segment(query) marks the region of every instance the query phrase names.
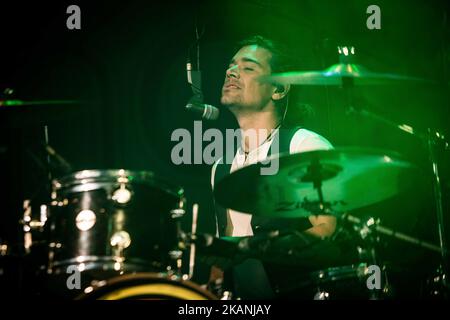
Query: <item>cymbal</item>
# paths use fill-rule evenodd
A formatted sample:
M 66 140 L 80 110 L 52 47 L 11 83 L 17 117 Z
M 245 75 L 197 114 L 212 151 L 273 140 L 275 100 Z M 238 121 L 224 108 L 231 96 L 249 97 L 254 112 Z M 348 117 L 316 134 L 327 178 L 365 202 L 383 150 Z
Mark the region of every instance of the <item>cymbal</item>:
M 79 104 L 80 102 L 81 101 L 73 100 L 38 100 L 34 101 L 30 100 L 26 101 L 22 100 L 0 100 L 0 106 L 2 109 L 6 107 L 23 106 L 39 105 L 40 106 L 56 105 L 71 104 Z
M 431 81 L 419 78 L 387 73 L 379 73 L 370 71 L 361 65 L 355 64 L 338 63 L 322 71 L 291 72 L 279 73 L 273 74 L 269 76 L 260 77 L 261 82 L 266 82 L 278 84 L 309 85 L 342 85 L 345 80 L 347 79 L 352 81 L 354 85 L 373 85 L 396 84 L 407 81 L 412 82 L 426 83 L 427 82 L 431 83 Z
M 5 125 L 15 127 L 22 127 L 28 124 L 43 124 L 53 121 L 59 121 L 63 119 L 72 119 L 71 116 L 79 116 L 80 114 L 89 110 L 85 105 L 89 104 L 88 102 L 75 100 L 18 100 L 14 99 L 2 100 L 0 98 L 0 114 L 4 120 Z
M 242 212 L 272 218 L 286 218 L 307 217 L 317 213 L 319 206 L 319 188 L 322 192 L 324 205 L 333 210 L 343 212 L 359 208 L 383 201 L 396 195 L 407 188 L 409 180 L 417 169 L 415 165 L 401 158 L 398 154 L 383 150 L 355 148 L 340 148 L 342 149 L 313 151 L 303 153 L 275 155 L 269 158 L 273 167 L 278 160 L 278 173 L 273 175 L 261 175 L 261 169 L 265 164 L 258 163 L 240 169 L 222 179 L 216 186 L 214 191 L 217 202 L 224 207 L 229 208 Z

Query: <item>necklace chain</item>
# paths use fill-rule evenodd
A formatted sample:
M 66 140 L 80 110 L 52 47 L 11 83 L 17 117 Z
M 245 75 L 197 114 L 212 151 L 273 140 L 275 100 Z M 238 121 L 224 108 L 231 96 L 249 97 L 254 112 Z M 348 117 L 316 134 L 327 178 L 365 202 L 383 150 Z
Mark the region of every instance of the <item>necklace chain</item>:
M 279 124 L 272 130 L 271 131 L 264 141 L 255 149 L 257 149 L 272 138 L 273 133 L 282 125 L 280 124 Z M 247 161 L 248 156 L 250 152 L 251 151 L 244 151 L 245 158 L 244 163 Z

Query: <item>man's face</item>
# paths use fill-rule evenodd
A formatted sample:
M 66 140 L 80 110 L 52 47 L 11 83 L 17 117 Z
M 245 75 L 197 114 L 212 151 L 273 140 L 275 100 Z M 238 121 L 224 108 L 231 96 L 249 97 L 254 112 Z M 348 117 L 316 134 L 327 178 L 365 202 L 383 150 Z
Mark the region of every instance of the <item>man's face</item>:
M 267 106 L 271 101 L 272 95 L 274 91 L 274 86 L 267 83 L 260 83 L 257 79 L 257 77 L 271 74 L 271 69 L 270 64 L 271 54 L 268 50 L 254 45 L 243 47 L 234 55 L 226 72 L 225 80 L 222 91 L 221 103 L 226 106 L 255 111 L 260 110 Z

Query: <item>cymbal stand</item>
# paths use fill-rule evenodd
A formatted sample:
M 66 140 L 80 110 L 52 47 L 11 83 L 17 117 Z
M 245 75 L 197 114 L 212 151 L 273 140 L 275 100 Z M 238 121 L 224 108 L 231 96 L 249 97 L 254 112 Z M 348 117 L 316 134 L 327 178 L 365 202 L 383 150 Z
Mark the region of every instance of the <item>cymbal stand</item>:
M 448 256 L 447 241 L 444 223 L 444 216 L 442 202 L 442 192 L 439 171 L 439 165 L 437 157 L 437 153 L 438 149 L 449 151 L 450 150 L 448 142 L 442 134 L 429 128 L 426 133 L 418 130 L 406 124 L 398 124 L 377 114 L 355 107 L 353 102 L 353 79 L 342 77 L 342 87 L 345 91 L 347 96 L 347 114 L 357 114 L 376 122 L 412 135 L 420 139 L 427 149 L 428 159 L 432 174 L 433 193 L 434 197 L 435 209 L 441 257 L 441 268 L 442 272 L 441 276 L 443 288 L 449 288 L 447 280 L 449 274 L 448 263 Z M 350 51 L 348 47 L 338 47 L 339 57 L 341 63 L 350 63 L 354 59 L 355 53 L 354 47 Z
M 440 165 L 438 161 L 437 153 L 439 149 L 446 151 L 450 150 L 449 145 L 442 134 L 429 128 L 426 133 L 419 131 L 408 125 L 404 124 L 398 124 L 383 117 L 363 109 L 357 109 L 350 107 L 347 113 L 357 114 L 390 127 L 400 130 L 420 139 L 427 148 L 429 166 L 431 167 L 432 177 L 433 192 L 435 207 L 438 233 L 441 257 L 442 281 L 443 288 L 449 288 L 447 277 L 449 269 L 448 268 L 448 257 L 447 240 L 445 230 L 444 215 L 442 201 L 441 180 L 439 172 Z
M 318 215 L 322 214 L 327 215 L 332 215 L 339 218 L 345 217 L 346 216 L 334 211 L 329 203 L 325 201 L 322 189 L 322 183 L 323 179 L 322 168 L 319 159 L 313 159 L 308 167 L 308 174 L 313 185 L 313 188 L 317 190 L 318 200 L 319 201 L 308 204 L 309 210 L 312 214 Z M 373 264 L 377 265 L 377 258 L 375 252 L 375 246 L 376 240 L 372 236 L 375 234 L 371 231 L 376 222 L 372 217 L 366 222 L 364 223 L 352 221 L 355 230 L 366 245 L 367 242 L 368 244 L 367 248 L 359 247 L 358 252 L 360 258 L 369 260 Z
M 379 238 L 376 232 L 379 221 L 372 218 L 370 218 L 366 221 L 362 221 L 356 217 L 350 216 L 345 213 L 335 212 L 329 203 L 324 201 L 322 189 L 322 182 L 321 167 L 319 161 L 313 161 L 308 169 L 308 170 L 311 175 L 314 188 L 317 190 L 319 201 L 309 204 L 309 211 L 313 214 L 318 215 L 322 214 L 335 216 L 339 220 L 351 222 L 353 229 L 361 240 L 362 240 L 357 247 L 357 251 L 360 261 L 363 261 L 373 266 L 377 266 L 381 270 L 382 268 L 376 252 L 376 247 L 379 241 Z M 382 298 L 382 295 L 388 292 L 387 277 L 383 272 L 385 279 L 385 284 L 382 290 L 370 290 L 370 300 L 378 300 Z M 347 229 L 339 223 L 340 227 L 334 234 L 331 239 L 335 240 L 339 233 Z
M 194 274 L 196 255 L 196 246 L 195 241 L 191 241 L 190 246 L 189 268 L 188 279 L 192 279 Z M 191 238 L 196 239 L 197 230 L 198 210 L 198 204 L 194 204 L 193 207 L 192 212 L 193 216 L 192 219 L 191 234 Z
M 376 290 L 370 290 L 370 299 L 375 300 L 383 299 L 389 297 L 391 293 L 389 282 L 388 273 L 383 262 L 379 258 L 376 250 L 377 246 L 380 242 L 380 234 L 389 235 L 402 240 L 409 239 L 407 240 L 414 239 L 407 236 L 396 232 L 380 225 L 380 220 L 372 217 L 362 220 L 356 217 L 346 213 L 342 214 L 338 214 L 337 217 L 344 221 L 351 223 L 354 231 L 357 233 L 363 244 L 357 247 L 359 258 L 363 261 L 367 261 L 372 267 L 375 266 L 379 268 L 381 275 L 384 279 L 384 283 Z

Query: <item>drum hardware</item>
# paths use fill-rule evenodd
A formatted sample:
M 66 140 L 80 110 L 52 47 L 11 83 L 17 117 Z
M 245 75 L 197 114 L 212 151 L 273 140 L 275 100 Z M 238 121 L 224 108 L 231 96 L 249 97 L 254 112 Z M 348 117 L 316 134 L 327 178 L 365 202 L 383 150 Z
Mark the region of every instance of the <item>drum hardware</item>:
M 116 258 L 123 261 L 125 259 L 124 256 L 124 250 L 130 246 L 131 242 L 131 238 L 128 232 L 122 230 L 117 232 L 112 235 L 110 242 L 112 249 L 113 247 L 112 256 Z
M 35 242 L 33 242 L 33 232 L 43 232 L 44 227 L 48 218 L 47 205 L 40 205 L 40 211 L 39 220 L 33 220 L 32 215 L 32 209 L 30 200 L 27 199 L 23 201 L 23 218 L 19 222 L 22 226 L 23 233 L 24 239 L 24 250 L 26 254 L 30 253 L 31 247 Z
M 153 300 L 158 299 L 170 300 L 174 299 L 179 300 L 218 300 L 218 297 L 194 283 L 175 276 L 171 276 L 164 273 L 136 273 L 94 282 L 89 286 L 84 289 L 84 293 L 78 296 L 75 300 L 111 300 L 134 299 L 149 299 Z
M 234 297 L 231 291 L 223 291 L 223 293 L 220 298 L 220 300 L 233 300 L 234 298 Z
M 352 221 L 353 227 L 353 231 L 361 238 L 361 243 L 357 246 L 357 250 L 360 261 L 364 261 L 373 266 L 377 266 L 379 269 L 382 265 L 383 270 L 382 274 L 384 278 L 382 288 L 377 288 L 370 291 L 369 299 L 374 300 L 379 300 L 386 296 L 389 292 L 387 273 L 382 263 L 379 259 L 377 253 L 377 247 L 380 243 L 380 239 L 375 231 L 381 220 L 370 217 L 364 220 L 361 220 L 355 217 L 350 216 L 350 218 L 344 214 L 341 218 L 344 219 L 349 219 L 346 221 Z M 362 273 L 365 277 L 368 273 L 367 264 Z
M 5 256 L 9 253 L 9 249 L 7 244 L 2 242 L 0 242 L 0 256 Z
M 325 76 L 335 77 L 344 76 L 351 81 L 343 82 L 343 87 L 347 92 L 348 100 L 347 113 L 354 113 L 380 124 L 411 135 L 419 139 L 426 148 L 432 181 L 435 211 L 437 222 L 437 233 L 439 240 L 441 258 L 442 272 L 448 275 L 449 273 L 447 240 L 446 235 L 442 199 L 442 195 L 441 178 L 439 173 L 440 165 L 437 154 L 438 150 L 449 150 L 449 144 L 446 140 L 443 134 L 430 128 L 423 132 L 409 125 L 396 123 L 378 114 L 363 109 L 358 107 L 353 107 L 353 99 L 351 90 L 356 80 L 364 80 L 383 79 L 382 83 L 395 83 L 399 80 L 420 83 L 434 83 L 427 80 L 416 78 L 411 78 L 395 75 L 372 74 L 363 69 L 361 74 L 357 69 L 347 70 L 343 69 L 335 69 L 339 72 L 328 72 Z M 348 62 L 351 62 L 355 53 L 342 55 L 339 51 L 341 60 L 343 58 L 349 67 Z M 450 288 L 445 276 L 441 278 L 443 282 L 443 287 Z
M 299 282 L 298 287 L 303 289 L 310 288 L 305 292 L 311 299 L 316 300 L 353 299 L 357 299 L 366 298 L 371 300 L 375 300 L 389 297 L 390 293 L 389 285 L 385 279 L 382 290 L 369 290 L 366 286 L 366 282 L 370 274 L 369 263 L 360 263 L 358 264 L 328 268 L 316 272 L 310 273 L 308 277 Z M 384 268 L 381 273 L 386 276 L 386 271 Z
M 441 255 L 441 259 L 442 271 L 444 275 L 449 275 L 448 262 L 448 247 L 447 247 L 443 208 L 442 201 L 442 192 L 440 172 L 440 165 L 437 154 L 438 150 L 449 150 L 449 144 L 444 135 L 439 132 L 432 129 L 428 128 L 426 133 L 416 129 L 410 125 L 402 124 L 398 124 L 375 113 L 362 109 L 355 109 L 353 108 L 349 111 L 356 114 L 400 131 L 405 132 L 419 139 L 427 149 L 429 163 L 432 180 L 435 208 L 435 212 L 437 220 L 437 232 L 439 240 L 439 252 Z M 440 278 L 443 282 L 442 287 L 449 288 L 447 277 L 444 276 Z M 436 250 L 435 246 L 426 245 L 433 250 Z
M 179 223 L 178 222 L 176 226 L 177 242 L 176 249 L 172 250 L 168 253 L 170 257 L 175 263 L 176 268 L 175 273 L 178 277 L 183 277 L 182 273 L 183 259 L 183 253 L 186 248 L 185 242 L 186 240 L 186 236 Z M 177 207 L 171 210 L 170 209 L 170 214 L 171 218 L 177 221 L 185 216 L 185 210 L 184 208 L 186 204 L 186 200 L 183 195 L 183 197 L 181 197 Z M 181 194 L 185 192 L 181 189 Z M 170 271 L 170 268 L 167 269 Z
M 195 243 L 193 240 L 190 245 L 190 249 L 189 268 L 188 279 L 192 279 L 194 273 L 196 254 L 196 250 Z M 195 238 L 197 233 L 197 229 L 198 209 L 199 208 L 198 204 L 194 204 L 193 207 L 192 212 L 193 214 L 191 232 L 192 238 L 196 239 Z
M 446 277 L 443 271 L 441 266 L 439 266 L 432 274 L 426 282 L 426 285 L 425 290 L 427 290 L 426 295 L 428 297 L 439 299 L 447 299 L 449 294 L 449 288 L 444 286 L 445 282 L 446 284 L 446 279 L 441 279 Z
M 419 239 L 398 231 L 380 225 L 380 220 L 372 217 L 367 219 L 367 221 L 364 221 L 357 217 L 346 213 L 340 215 L 342 220 L 350 222 L 355 226 L 356 230 L 363 230 L 361 237 L 365 236 L 369 233 L 375 233 L 388 236 L 417 246 L 437 253 L 441 253 L 440 247 L 436 245 L 426 241 Z
M 126 204 L 127 203 L 131 200 L 132 196 L 132 192 L 126 188 L 125 184 L 123 183 L 121 183 L 119 188 L 114 191 L 112 195 L 112 200 L 114 200 L 117 204 L 122 205 Z
M 170 211 L 171 217 L 175 219 L 183 217 L 185 214 L 185 210 L 182 208 L 177 208 L 175 209 L 174 209 Z
M 206 242 L 199 239 L 208 239 L 212 240 L 212 236 L 207 234 L 199 235 L 197 233 L 198 207 L 199 208 L 198 204 L 194 204 L 192 210 L 193 214 L 191 232 L 187 235 L 187 239 L 186 243 L 190 248 L 189 267 L 189 271 L 188 275 L 183 275 L 183 280 L 189 280 L 193 278 L 194 273 L 196 257 L 196 244 L 200 244 L 200 257 L 204 257 L 206 256 L 204 251 L 205 247 L 204 242 Z M 233 296 L 232 292 L 223 290 L 223 284 L 222 279 L 217 279 L 208 289 L 209 292 L 211 292 L 221 300 L 232 300 Z M 231 246 L 235 246 L 235 243 L 232 243 Z

